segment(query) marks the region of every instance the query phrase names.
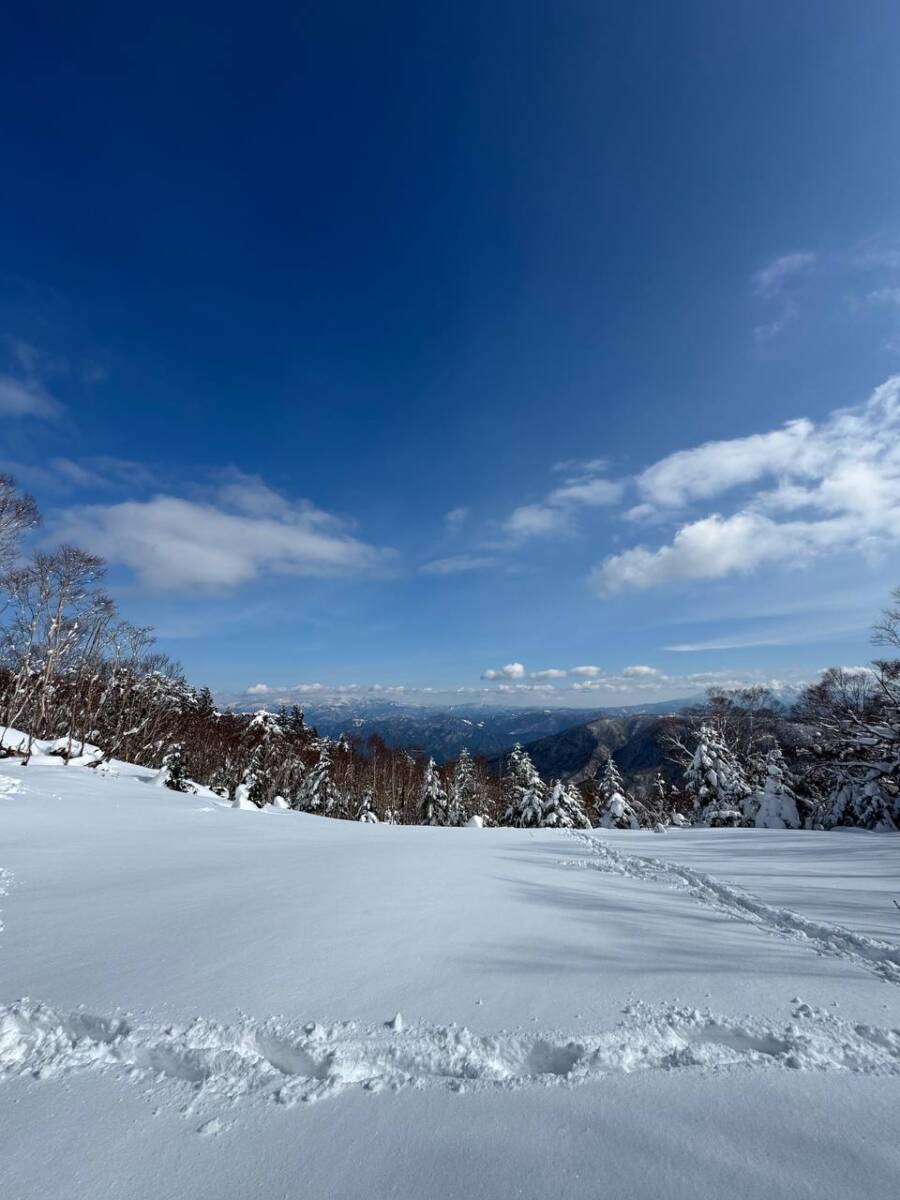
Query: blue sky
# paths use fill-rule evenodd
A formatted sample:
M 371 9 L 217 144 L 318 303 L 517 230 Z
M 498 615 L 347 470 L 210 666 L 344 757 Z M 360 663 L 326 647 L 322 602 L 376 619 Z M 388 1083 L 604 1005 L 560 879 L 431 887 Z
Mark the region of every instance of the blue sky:
M 129 619 L 152 624 L 194 681 L 235 694 L 253 685 L 400 688 L 409 700 L 495 698 L 586 706 L 678 696 L 717 680 L 806 679 L 826 663 L 866 661 L 869 625 L 900 578 L 900 346 L 900 91 L 896 88 L 897 5 L 818 3 L 329 5 L 157 8 L 152 16 L 113 5 L 21 7 L 6 17 L 1 76 L 5 186 L 0 194 L 0 459 L 40 500 L 46 540 L 67 537 L 106 555 L 118 604 Z

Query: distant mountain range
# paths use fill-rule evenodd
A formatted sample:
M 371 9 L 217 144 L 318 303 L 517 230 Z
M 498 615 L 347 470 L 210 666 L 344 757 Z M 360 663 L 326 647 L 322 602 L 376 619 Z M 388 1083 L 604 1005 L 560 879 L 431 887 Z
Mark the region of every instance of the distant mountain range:
M 665 736 L 673 730 L 672 716 L 704 699 L 699 697 L 638 709 L 607 710 L 582 723 L 551 734 L 524 745 L 540 773 L 546 778 L 570 779 L 577 783 L 596 777 L 602 770 L 607 758 L 612 755 L 626 780 L 660 771 L 672 780 L 678 772 L 665 752 Z M 772 693 L 790 713 L 799 696 L 798 689 L 786 684 Z M 780 735 L 783 745 L 796 735 L 797 726 L 786 717 Z
M 661 714 L 676 712 L 697 700 L 685 698 L 643 705 L 600 709 L 548 708 L 502 708 L 484 705 L 463 705 L 435 709 L 370 698 L 349 698 L 345 701 L 302 705 L 306 719 L 320 734 L 335 738 L 343 734 L 362 742 L 376 734 L 390 747 L 404 747 L 434 757 L 439 764 L 455 758 L 464 747 L 473 754 L 495 759 L 517 743 L 536 747 L 542 761 L 567 763 L 566 773 L 577 769 L 576 758 L 583 749 L 589 759 L 593 743 L 589 730 L 601 719 L 616 719 L 627 722 L 652 720 Z M 558 747 L 550 748 L 556 737 L 563 738 Z

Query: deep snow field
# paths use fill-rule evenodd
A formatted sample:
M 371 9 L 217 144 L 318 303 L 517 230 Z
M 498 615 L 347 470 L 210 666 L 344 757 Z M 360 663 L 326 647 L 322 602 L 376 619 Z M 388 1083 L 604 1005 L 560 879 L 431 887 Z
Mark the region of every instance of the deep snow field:
M 108 775 L 59 763 L 1 761 L 0 773 L 0 1195 L 5 1200 L 330 1198 L 544 1197 L 675 1200 L 895 1199 L 900 1192 L 900 910 L 900 838 L 891 834 L 704 830 L 593 834 L 359 825 L 285 812 L 236 810 L 210 796 L 180 795 L 149 784 L 150 773 L 120 764 Z

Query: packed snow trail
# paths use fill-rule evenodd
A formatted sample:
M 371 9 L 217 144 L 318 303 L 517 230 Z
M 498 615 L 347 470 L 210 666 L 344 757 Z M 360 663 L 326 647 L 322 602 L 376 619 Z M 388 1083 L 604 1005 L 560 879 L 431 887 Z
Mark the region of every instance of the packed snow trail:
M 703 904 L 736 919 L 754 924 L 771 932 L 808 946 L 822 954 L 854 962 L 889 982 L 900 984 L 900 946 L 863 935 L 837 925 L 812 921 L 786 908 L 776 908 L 733 886 L 722 882 L 703 872 L 662 859 L 623 854 L 611 846 L 607 840 L 574 831 L 572 835 L 596 857 L 590 860 L 564 860 L 566 865 L 591 868 L 640 880 L 659 883 L 686 891 Z
M 754 1018 L 730 1019 L 689 1008 L 631 1006 L 625 1021 L 611 1031 L 570 1039 L 555 1033 L 476 1035 L 464 1027 L 418 1024 L 404 1030 L 395 1020 L 378 1027 L 349 1022 L 326 1026 L 245 1019 L 233 1027 L 199 1018 L 185 1026 L 134 1024 L 126 1018 L 62 1012 L 41 1004 L 24 1001 L 0 1008 L 0 1075 L 49 1079 L 74 1072 L 122 1069 L 133 1079 L 179 1081 L 192 1087 L 198 1099 L 231 1102 L 260 1095 L 287 1104 L 335 1096 L 351 1088 L 375 1091 L 442 1084 L 456 1091 L 558 1084 L 578 1085 L 636 1071 L 734 1067 L 848 1072 L 869 1075 L 900 1075 L 900 1030 L 852 1024 L 798 1002 L 787 1025 Z

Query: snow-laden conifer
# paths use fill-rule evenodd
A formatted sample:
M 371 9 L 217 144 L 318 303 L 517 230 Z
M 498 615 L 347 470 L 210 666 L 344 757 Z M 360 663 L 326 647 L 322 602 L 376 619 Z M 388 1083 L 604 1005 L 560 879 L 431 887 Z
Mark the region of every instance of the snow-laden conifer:
M 746 805 L 753 791 L 736 756 L 732 753 L 720 731 L 712 724 L 705 723 L 700 728 L 693 757 L 685 773 L 686 786 L 694 801 L 695 810 L 703 824 L 739 826 L 747 819 Z
M 551 786 L 549 794 L 544 805 L 541 824 L 546 827 L 583 829 L 590 828 L 590 823 L 585 812 L 580 792 L 574 784 L 565 784 L 556 779 Z
M 607 758 L 603 773 L 598 782 L 598 825 L 604 828 L 633 829 L 639 828 L 641 823 L 635 803 L 628 794 L 612 753 Z
M 318 761 L 307 771 L 300 788 L 296 807 L 302 811 L 328 816 L 340 808 L 341 798 L 332 776 L 332 766 L 329 744 L 323 740 L 320 744 Z
M 780 747 L 776 746 L 769 751 L 766 757 L 766 776 L 764 786 L 754 797 L 754 823 L 757 828 L 784 829 L 799 829 L 801 824 L 796 798 L 792 784 L 792 778 Z
M 503 821 L 505 825 L 517 827 L 539 827 L 542 823 L 546 789 L 530 757 L 518 742 L 509 756 L 504 788 L 507 804 Z
M 447 794 L 433 758 L 429 758 L 425 768 L 419 802 L 419 815 L 420 823 L 424 825 L 437 826 L 447 825 Z
M 473 761 L 467 749 L 463 748 L 455 765 L 450 783 L 447 816 L 447 824 L 451 826 L 464 826 L 477 807 L 478 787 Z

